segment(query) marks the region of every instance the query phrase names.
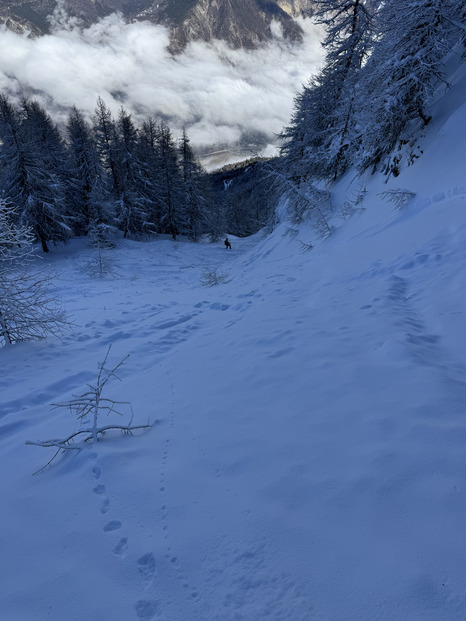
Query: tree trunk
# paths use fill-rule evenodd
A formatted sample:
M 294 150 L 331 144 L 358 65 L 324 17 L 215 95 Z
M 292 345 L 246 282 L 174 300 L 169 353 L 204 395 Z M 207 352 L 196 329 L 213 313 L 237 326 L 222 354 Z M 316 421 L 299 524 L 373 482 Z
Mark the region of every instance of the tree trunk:
M 418 111 L 418 113 L 420 117 L 423 121 L 425 126 L 427 126 L 431 120 L 433 118 L 430 116 L 426 116 L 422 109 L 420 108 Z
M 41 235 L 40 240 L 43 252 L 46 253 L 50 252 L 49 251 L 48 244 L 47 246 L 47 241 Z
M 4 317 L 4 316 L 0 311 L 0 336 L 2 336 L 5 340 L 5 345 L 11 345 L 12 343 L 10 335 Z

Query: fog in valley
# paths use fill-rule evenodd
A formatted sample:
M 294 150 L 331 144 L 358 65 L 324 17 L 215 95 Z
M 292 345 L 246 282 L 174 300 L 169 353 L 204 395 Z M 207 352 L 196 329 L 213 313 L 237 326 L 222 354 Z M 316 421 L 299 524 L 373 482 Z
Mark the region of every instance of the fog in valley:
M 255 154 L 270 155 L 276 152 L 277 135 L 290 119 L 295 94 L 322 63 L 321 30 L 309 19 L 298 20 L 305 33 L 304 44 L 291 44 L 282 38 L 279 23 L 272 24 L 273 42 L 257 50 L 233 50 L 220 41 L 190 43 L 182 54 L 174 56 L 167 51 L 169 32 L 166 28 L 145 22 L 127 24 L 120 14 L 112 14 L 88 28 L 82 28 L 79 22 L 58 11 L 50 18 L 53 27 L 52 34 L 33 39 L 4 29 L 0 30 L 0 90 L 16 101 L 25 96 L 36 98 L 59 123 L 65 122 L 70 107 L 74 105 L 88 115 L 92 115 L 99 95 L 116 115 L 123 105 L 139 124 L 148 116 L 167 121 L 176 136 L 186 127 L 194 148 L 208 169 Z

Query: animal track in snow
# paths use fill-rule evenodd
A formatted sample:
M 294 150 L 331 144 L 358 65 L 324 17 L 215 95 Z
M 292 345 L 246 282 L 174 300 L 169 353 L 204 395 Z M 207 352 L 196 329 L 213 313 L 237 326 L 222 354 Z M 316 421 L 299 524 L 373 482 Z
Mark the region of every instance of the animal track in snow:
M 122 527 L 122 523 L 118 520 L 111 520 L 102 528 L 106 532 L 111 532 L 119 529 Z
M 151 581 L 155 574 L 156 566 L 155 556 L 151 553 L 147 553 L 140 557 L 137 562 L 138 568 L 139 573 L 145 582 Z
M 125 553 L 128 548 L 128 539 L 127 537 L 123 537 L 113 549 L 113 552 L 116 556 L 123 557 Z
M 158 603 L 154 600 L 140 600 L 136 602 L 135 607 L 137 617 L 143 621 L 149 621 L 155 617 L 158 613 Z
M 151 585 L 156 572 L 156 562 L 154 554 L 151 551 L 139 557 L 137 564 L 138 572 L 141 577 L 146 589 Z M 134 607 L 137 618 L 143 621 L 149 621 L 155 618 L 159 613 L 159 605 L 157 601 L 152 599 L 140 599 L 135 602 Z M 106 485 L 99 483 L 92 488 L 93 493 L 104 498 L 100 510 L 101 514 L 106 514 L 109 510 L 110 506 L 110 502 L 106 495 Z M 122 559 L 126 558 L 129 542 L 128 537 L 124 536 L 113 546 L 112 551 L 115 557 Z M 93 463 L 91 471 L 92 477 L 96 480 L 101 478 L 101 469 L 97 462 L 98 456 L 96 452 L 89 453 L 89 458 Z M 103 527 L 104 533 L 114 533 L 122 528 L 123 524 L 119 519 L 114 519 L 107 522 Z
M 165 440 L 164 449 L 162 454 L 160 475 L 159 482 L 160 484 L 159 489 L 162 498 L 161 511 L 161 517 L 162 529 L 166 551 L 165 556 L 174 569 L 177 580 L 181 585 L 188 601 L 197 603 L 199 598 L 198 591 L 190 582 L 188 576 L 183 572 L 181 563 L 179 558 L 174 551 L 170 539 L 170 535 L 168 519 L 168 508 L 165 500 L 167 483 L 166 482 L 166 472 L 167 462 L 169 458 L 169 450 L 171 442 L 171 433 L 175 425 L 175 392 L 172 380 L 167 370 L 165 369 L 171 394 L 171 404 L 169 422 L 168 428 L 169 432 Z M 147 556 L 146 554 L 138 563 Z

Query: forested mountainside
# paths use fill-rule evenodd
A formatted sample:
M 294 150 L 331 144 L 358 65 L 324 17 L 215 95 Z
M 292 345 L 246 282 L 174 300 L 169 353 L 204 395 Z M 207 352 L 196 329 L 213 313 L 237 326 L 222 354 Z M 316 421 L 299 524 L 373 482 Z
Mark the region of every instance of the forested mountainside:
M 423 154 L 418 142 L 434 116 L 432 101 L 449 85 L 451 71 L 464 61 L 466 9 L 460 0 L 402 0 L 380 4 L 369 0 L 348 5 L 341 0 L 319 0 L 315 19 L 327 28 L 328 34 L 323 43 L 327 55 L 323 68 L 298 94 L 291 123 L 282 133 L 283 145 L 281 158 L 251 162 L 210 176 L 200 167 L 186 133 L 175 139 L 164 120 L 147 118 L 140 128 L 123 107 L 117 120 L 100 98 L 91 124 L 76 107 L 70 113 L 65 135 L 60 131 L 44 108 L 34 99 L 12 104 L 4 95 L 0 102 L 0 176 L 3 202 L 11 206 L 14 219 L 29 227 L 42 247 L 80 235 L 115 230 L 135 239 L 152 234 L 184 235 L 195 241 L 205 234 L 216 240 L 225 230 L 240 236 L 252 234 L 273 220 L 272 215 L 281 195 L 288 196 L 290 213 L 295 223 L 314 216 L 320 235 L 331 235 L 332 200 L 325 186 L 354 168 L 355 174 L 378 171 L 395 176 Z
M 15 106 L 4 96 L 0 96 L 1 178 L 4 205 L 15 213 L 19 221 L 28 225 L 46 253 L 49 249 L 49 244 L 67 240 L 76 235 L 89 235 L 108 240 L 118 229 L 126 236 L 139 237 L 151 234 L 170 234 L 174 240 L 179 233 L 196 240 L 207 231 L 215 237 L 224 226 L 215 219 L 204 172 L 195 157 L 185 133 L 178 144 L 167 125 L 148 119 L 141 128 L 136 128 L 130 116 L 123 109 L 116 121 L 102 99 L 98 101 L 92 125 L 76 108 L 69 115 L 65 136 L 60 132 L 44 109 L 36 101 L 24 101 L 20 107 Z
M 84 235 L 107 244 L 121 233 L 124 238 L 142 239 L 155 235 L 185 236 L 196 242 L 205 234 L 215 241 L 226 229 L 239 236 L 251 235 L 264 226 L 274 209 L 270 192 L 261 192 L 266 172 L 261 162 L 238 170 L 239 182 L 230 187 L 233 180 L 231 171 L 220 171 L 214 175 L 208 175 L 195 156 L 186 132 L 179 138 L 174 137 L 168 125 L 162 121 L 149 118 L 138 128 L 123 107 L 116 120 L 103 100 L 99 99 L 91 122 L 76 108 L 70 112 L 65 130 L 61 131 L 37 101 L 25 100 L 16 106 L 5 95 L 0 95 L 0 181 L 1 185 L 0 206 L 10 222 L 27 226 L 44 251 L 48 253 L 50 245 Z
M 50 32 L 51 25 L 50 16 L 58 9 L 69 16 L 79 18 L 84 26 L 88 26 L 103 17 L 117 11 L 130 21 L 137 20 L 145 20 L 167 26 L 171 31 L 171 46 L 173 50 L 181 50 L 189 41 L 219 39 L 224 40 L 234 47 L 250 48 L 261 44 L 276 35 L 271 28 L 272 23 L 279 24 L 280 35 L 289 40 L 298 41 L 302 40 L 302 30 L 292 17 L 310 13 L 313 2 L 309 0 L 169 0 L 158 2 L 151 0 L 101 0 L 97 2 L 90 0 L 41 0 L 32 3 L 28 0 L 1 0 L 0 5 L 0 22 L 5 23 L 7 27 L 17 31 L 30 31 L 35 37 Z
M 406 0 L 379 3 L 371 0 L 348 3 L 338 0 L 319 0 L 315 19 L 327 28 L 323 44 L 326 54 L 324 66 L 298 94 L 291 123 L 281 136 L 285 141 L 282 153 L 286 158 L 286 168 L 294 180 L 336 180 L 353 166 L 358 172 L 382 170 L 397 177 L 400 171 L 400 162 L 410 164 L 421 155 L 416 141 L 432 119 L 430 107 L 436 94 L 449 86 L 449 74 L 458 63 L 465 60 L 466 6 L 462 0 Z

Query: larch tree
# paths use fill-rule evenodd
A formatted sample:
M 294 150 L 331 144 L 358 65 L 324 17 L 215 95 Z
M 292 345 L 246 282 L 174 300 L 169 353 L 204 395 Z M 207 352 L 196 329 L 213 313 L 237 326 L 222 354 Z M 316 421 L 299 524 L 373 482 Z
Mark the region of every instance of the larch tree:
M 69 157 L 69 170 L 67 184 L 67 199 L 70 213 L 73 220 L 75 232 L 79 235 L 87 235 L 103 225 L 109 225 L 112 221 L 112 215 L 109 205 L 109 186 L 108 179 L 105 175 L 98 155 L 91 127 L 77 107 L 73 107 L 68 117 L 67 126 L 67 146 Z
M 137 135 L 137 158 L 141 166 L 141 183 L 143 187 L 144 194 L 147 199 L 147 218 L 152 230 L 157 233 L 163 233 L 162 222 L 165 206 L 163 199 L 161 190 L 163 183 L 161 164 L 161 157 L 159 141 L 159 128 L 156 122 L 153 118 L 149 117 L 144 122 Z
M 382 167 L 385 172 L 397 174 L 397 164 L 385 159 L 414 130 L 425 126 L 431 121 L 427 107 L 435 88 L 442 82 L 446 83 L 444 69 L 444 58 L 451 48 L 452 40 L 452 11 L 455 3 L 448 0 L 388 0 L 381 5 L 378 15 L 377 39 L 372 55 L 364 69 L 362 81 L 362 91 L 366 96 L 364 102 L 361 98 L 359 113 L 360 123 L 364 130 L 361 136 L 360 165 L 362 169 Z
M 0 96 L 0 131 L 3 144 L 0 153 L 0 164 L 4 197 L 9 199 L 17 211 L 20 221 L 31 229 L 36 240 L 40 242 L 44 252 L 49 252 L 48 242 L 64 241 L 70 237 L 72 232 L 65 206 L 65 188 L 66 152 L 58 130 L 49 116 L 37 102 L 24 100 L 20 110 L 16 110 L 6 97 Z
M 335 179 L 349 167 L 352 155 L 357 148 L 357 133 L 355 124 L 356 92 L 359 72 L 371 49 L 373 32 L 372 23 L 375 0 L 316 0 L 316 21 L 326 27 L 326 35 L 322 44 L 326 51 L 325 63 L 322 69 L 309 83 L 295 101 L 295 108 L 291 126 L 285 130 L 282 137 L 287 140 L 284 149 L 295 175 L 301 178 L 307 175 L 317 178 L 326 178 Z
M 163 232 L 171 235 L 174 240 L 181 231 L 183 227 L 184 218 L 185 214 L 183 213 L 184 207 L 182 189 L 182 176 L 179 165 L 178 158 L 178 151 L 170 129 L 163 121 L 158 128 L 157 144 L 159 155 L 160 184 L 159 189 L 159 199 L 162 205 L 162 214 L 161 223 Z
M 116 125 L 110 110 L 100 96 L 97 101 L 95 112 L 92 119 L 93 125 L 93 132 L 96 148 L 104 173 L 109 179 L 111 197 L 115 204 L 121 187 L 120 171 L 118 165 L 118 145 Z
M 138 132 L 129 114 L 122 107 L 118 119 L 116 137 L 116 164 L 118 168 L 118 176 L 119 180 L 117 194 L 117 203 L 116 222 L 126 238 L 128 234 L 138 236 L 149 233 L 151 229 L 148 219 L 149 198 L 145 193 L 145 179 L 143 162 L 139 159 L 138 142 Z
M 188 237 L 194 241 L 198 241 L 208 224 L 208 213 L 209 209 L 206 176 L 205 172 L 196 158 L 185 130 L 184 129 L 179 148 L 180 156 L 180 163 L 182 174 L 182 189 L 185 219 L 183 231 Z

